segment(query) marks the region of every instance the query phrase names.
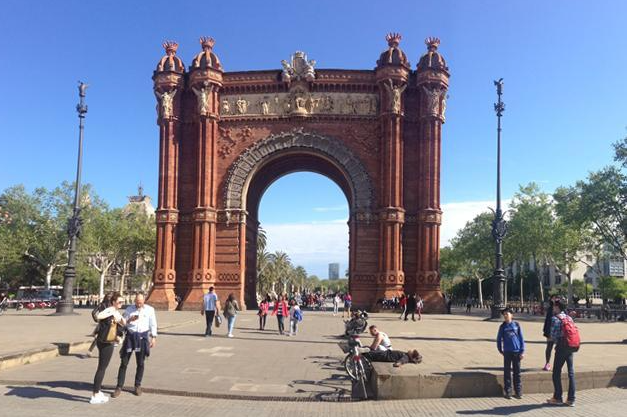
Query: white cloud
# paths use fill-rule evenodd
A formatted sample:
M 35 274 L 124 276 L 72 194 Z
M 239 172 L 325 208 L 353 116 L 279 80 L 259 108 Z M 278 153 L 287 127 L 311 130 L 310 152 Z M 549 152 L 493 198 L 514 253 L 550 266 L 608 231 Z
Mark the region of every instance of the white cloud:
M 452 238 L 456 235 L 457 231 L 464 227 L 468 221 L 470 221 L 476 216 L 481 213 L 489 210 L 489 207 L 495 208 L 495 200 L 489 201 L 473 201 L 461 202 L 442 204 L 441 208 L 443 212 L 440 241 L 442 247 L 447 246 Z M 507 209 L 511 200 L 504 200 L 502 203 L 505 211 Z
M 329 207 L 319 207 L 313 208 L 313 211 L 318 212 L 325 212 L 344 211 L 348 212 L 348 206 L 344 204 L 344 205 L 333 206 Z

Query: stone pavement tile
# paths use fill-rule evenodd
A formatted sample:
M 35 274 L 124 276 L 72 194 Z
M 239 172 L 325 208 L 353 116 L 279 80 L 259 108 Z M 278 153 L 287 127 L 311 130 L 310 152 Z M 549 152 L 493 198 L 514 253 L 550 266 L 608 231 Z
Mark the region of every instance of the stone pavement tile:
M 0 386 L 0 397 L 3 410 L 11 410 L 10 417 L 27 417 L 61 415 L 65 417 L 117 415 L 208 417 L 229 415 L 238 416 L 273 417 L 281 415 L 313 417 L 322 416 L 406 417 L 419 415 L 438 416 L 523 416 L 527 417 L 546 416 L 568 417 L 575 416 L 593 416 L 614 417 L 623 416 L 627 403 L 627 390 L 617 388 L 582 391 L 578 396 L 576 408 L 544 406 L 545 395 L 529 395 L 520 400 L 507 400 L 500 398 L 441 399 L 343 403 L 317 402 L 291 402 L 228 400 L 144 394 L 140 397 L 125 395 L 110 400 L 108 404 L 95 406 L 88 404 L 89 390 L 72 387 L 24 386 Z

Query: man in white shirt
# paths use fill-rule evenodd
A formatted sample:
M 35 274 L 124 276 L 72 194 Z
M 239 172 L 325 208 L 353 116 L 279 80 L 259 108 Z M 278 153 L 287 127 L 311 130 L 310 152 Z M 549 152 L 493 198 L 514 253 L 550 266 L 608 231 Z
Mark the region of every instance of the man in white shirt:
M 208 293 L 203 296 L 203 303 L 201 311 L 201 315 L 205 315 L 206 320 L 206 324 L 205 337 L 209 337 L 212 333 L 212 329 L 213 321 L 217 313 L 219 316 L 220 303 L 216 293 L 213 286 L 211 286 Z
M 114 399 L 120 395 L 124 385 L 126 370 L 132 354 L 134 351 L 136 359 L 137 365 L 135 379 L 135 388 L 134 392 L 137 396 L 141 395 L 141 383 L 144 371 L 144 363 L 145 359 L 150 353 L 150 349 L 154 347 L 156 343 L 157 331 L 157 322 L 154 308 L 144 303 L 144 294 L 138 293 L 135 298 L 134 305 L 128 306 L 123 315 L 126 322 L 126 327 L 127 333 L 120 353 L 121 361 L 118 373 L 118 379 L 117 386 L 112 396 Z

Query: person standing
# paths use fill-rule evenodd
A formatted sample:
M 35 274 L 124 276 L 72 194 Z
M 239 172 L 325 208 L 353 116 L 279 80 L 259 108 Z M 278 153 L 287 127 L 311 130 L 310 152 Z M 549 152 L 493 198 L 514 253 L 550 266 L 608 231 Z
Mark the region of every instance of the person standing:
M 403 320 L 406 311 L 407 309 L 407 298 L 405 294 L 401 294 L 399 301 L 399 305 L 401 310 L 401 315 L 400 313 L 399 319 Z
M 504 321 L 499 328 L 497 336 L 497 349 L 503 355 L 504 361 L 504 395 L 506 399 L 511 399 L 512 379 L 512 367 L 513 369 L 514 391 L 514 397 L 518 399 L 522 398 L 522 388 L 520 362 L 523 359 L 525 346 L 522 330 L 518 322 L 513 320 L 513 313 L 511 309 L 507 308 L 502 311 Z
M 345 314 L 349 319 L 351 315 L 352 298 L 351 294 L 347 292 L 344 296 L 344 310 L 342 316 L 343 319 Z
M 233 330 L 237 314 L 240 309 L 238 304 L 235 298 L 233 293 L 230 293 L 224 306 L 224 317 L 227 318 L 228 330 L 227 337 L 232 338 L 233 336 Z
M 101 392 L 102 382 L 107 368 L 110 362 L 114 349 L 114 343 L 116 343 L 118 334 L 117 327 L 125 325 L 125 320 L 118 310 L 122 305 L 123 301 L 118 293 L 112 293 L 108 300 L 103 300 L 105 308 L 96 315 L 99 325 L 99 329 L 97 338 L 98 358 L 98 367 L 94 377 L 94 382 L 90 404 L 102 404 L 108 402 L 109 398 Z
M 259 309 L 258 313 L 259 319 L 259 330 L 265 330 L 266 321 L 269 309 L 271 298 L 269 294 L 268 294 L 266 298 L 261 301 L 259 305 Z
M 552 378 L 553 379 L 554 391 L 553 397 L 547 400 L 547 404 L 573 406 L 575 402 L 575 376 L 573 359 L 574 353 L 579 349 L 579 333 L 571 317 L 564 312 L 564 303 L 560 300 L 555 300 L 553 307 L 554 316 L 552 318 L 551 333 L 551 337 L 555 344 L 555 354 Z M 563 393 L 561 379 L 561 371 L 566 362 L 569 382 L 567 401 L 563 403 Z
M 472 300 L 469 295 L 466 300 L 466 314 L 470 314 L 471 313 L 472 301 Z
M 135 353 L 136 363 L 136 371 L 134 385 L 134 394 L 138 396 L 142 395 L 141 384 L 143 377 L 145 360 L 150 354 L 150 349 L 155 347 L 157 335 L 157 322 L 154 308 L 145 303 L 144 294 L 138 293 L 135 297 L 134 303 L 126 308 L 124 315 L 127 333 L 120 351 L 121 362 L 119 367 L 117 385 L 112 397 L 115 398 L 121 394 L 124 385 L 127 367 L 133 353 Z
M 220 305 L 218 297 L 214 290 L 214 286 L 211 286 L 208 293 L 203 296 L 203 307 L 201 310 L 201 315 L 205 315 L 206 323 L 205 337 L 208 337 L 212 335 L 212 328 L 214 319 L 217 312 L 219 315 L 219 309 Z
M 557 298 L 557 296 L 550 296 L 549 302 L 544 323 L 543 330 L 543 334 L 546 339 L 545 358 L 545 364 L 543 370 L 547 371 L 551 370 L 550 360 L 552 351 L 554 346 L 554 342 L 551 338 L 551 327 L 553 315 L 553 308 L 554 302 Z
M 296 335 L 298 328 L 298 324 L 302 319 L 302 312 L 299 306 L 295 301 L 296 300 L 291 300 L 290 303 L 289 315 L 290 317 L 290 329 L 289 336 Z
M 416 312 L 418 315 L 418 320 L 420 321 L 421 319 L 422 311 L 424 307 L 424 303 L 421 297 L 419 296 L 417 296 L 417 303 Z
M 339 293 L 336 293 L 333 298 L 333 316 L 336 316 L 339 310 L 339 306 L 341 302 L 341 297 L 340 299 Z
M 274 305 L 274 308 L 272 314 L 277 316 L 279 334 L 282 335 L 284 334 L 284 318 L 288 315 L 288 311 L 287 304 L 284 300 L 283 296 L 279 295 L 277 300 Z
M 411 312 L 412 320 L 415 321 L 415 314 L 417 306 L 417 303 L 416 294 L 411 294 L 407 299 L 407 304 L 405 312 L 405 316 L 404 320 L 406 321 L 408 320 L 408 316 Z

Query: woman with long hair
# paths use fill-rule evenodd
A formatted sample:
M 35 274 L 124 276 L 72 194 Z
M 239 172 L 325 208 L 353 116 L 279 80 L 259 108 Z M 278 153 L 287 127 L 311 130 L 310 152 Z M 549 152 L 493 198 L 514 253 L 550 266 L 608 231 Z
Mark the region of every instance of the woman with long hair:
M 271 300 L 271 298 L 269 294 L 268 294 L 265 299 L 262 300 L 259 305 L 259 309 L 258 313 L 259 317 L 259 330 L 264 330 Z
M 284 319 L 288 314 L 288 309 L 287 304 L 284 300 L 283 295 L 279 295 L 277 300 L 275 303 L 274 308 L 272 314 L 277 316 L 279 332 L 280 336 L 284 334 Z
M 224 312 L 223 310 L 224 315 L 227 319 L 228 325 L 228 332 L 227 337 L 232 338 L 233 336 L 233 330 L 237 314 L 240 309 L 238 304 L 233 293 L 230 293 L 224 306 Z
M 126 322 L 118 310 L 122 307 L 123 301 L 119 293 L 112 293 L 108 299 L 103 299 L 103 307 L 105 308 L 96 315 L 98 322 L 98 332 L 96 345 L 98 349 L 98 367 L 95 376 L 90 404 L 100 404 L 108 402 L 109 398 L 101 392 L 102 382 L 107 368 L 110 362 L 118 337 L 118 326 L 124 326 Z

